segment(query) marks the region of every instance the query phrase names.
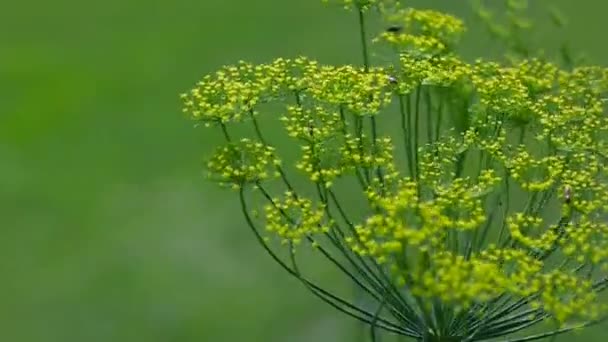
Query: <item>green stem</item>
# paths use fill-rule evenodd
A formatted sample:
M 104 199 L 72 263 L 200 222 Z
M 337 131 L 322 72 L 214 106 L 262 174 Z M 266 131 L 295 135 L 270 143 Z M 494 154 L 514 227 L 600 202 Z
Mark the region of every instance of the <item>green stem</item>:
M 222 131 L 222 132 L 225 138 L 228 143 L 231 143 L 232 141 L 227 129 L 226 125 L 223 123 L 220 124 Z
M 406 105 L 402 95 L 400 93 L 399 98 L 399 105 L 401 116 L 401 126 L 404 137 L 404 144 L 406 155 L 407 161 L 407 165 L 410 176 L 413 177 L 414 175 L 413 162 L 413 158 L 411 148 L 411 132 L 409 122 L 410 124 L 409 100 L 408 102 L 408 108 L 406 112 Z M 407 98 L 409 99 L 409 94 Z
M 268 145 L 266 140 L 263 135 L 257 120 L 252 110 L 251 112 L 250 110 L 250 117 L 251 117 L 256 135 L 261 142 L 265 145 Z M 279 173 L 281 178 L 288 189 L 295 194 L 297 192 L 295 192 L 294 188 L 287 178 L 286 174 L 281 166 L 277 166 L 276 168 Z
M 276 262 L 291 275 L 300 281 L 316 296 L 333 307 L 346 314 L 363 322 L 370 323 L 374 315 L 366 310 L 357 307 L 345 300 L 323 289 L 314 283 L 308 280 L 291 268 L 276 255 L 268 245 L 253 222 L 249 212 L 248 206 L 244 194 L 244 188 L 240 187 L 239 196 L 242 211 L 248 225 L 254 234 L 257 240 L 263 248 L 272 258 Z M 394 323 L 381 318 L 377 318 L 376 326 L 380 327 L 388 331 L 415 338 L 419 338 L 419 334 L 407 330 Z
M 379 338 L 376 333 L 376 324 L 377 318 L 378 318 L 386 303 L 386 296 L 385 298 L 384 296 L 382 301 L 379 305 L 372 320 L 370 332 L 371 341 L 374 342 L 378 342 Z
M 431 88 L 427 86 L 425 94 L 425 103 L 427 111 L 427 117 L 426 115 L 427 125 L 427 143 L 430 143 L 429 144 L 433 142 L 433 128 L 432 107 L 432 99 Z
M 392 287 L 392 282 L 384 274 L 383 270 L 378 265 L 374 263 L 379 273 L 385 277 L 384 282 L 380 280 L 374 272 L 369 267 L 363 258 L 356 253 L 352 253 L 346 244 L 346 235 L 336 222 L 332 227 L 331 234 L 329 232 L 327 235 L 332 244 L 341 252 L 348 261 L 354 270 L 354 273 L 358 273 L 371 288 L 368 288 L 356 279 L 351 277 L 355 282 L 354 290 L 356 298 L 362 298 L 359 294 L 361 290 L 364 294 L 368 294 L 379 301 L 379 296 L 382 292 L 382 307 L 386 304 L 388 289 Z M 331 221 L 337 222 L 332 215 L 327 196 L 331 196 L 336 206 L 351 230 L 352 235 L 357 236 L 354 227 L 343 211 L 333 192 L 325 188 L 320 188 L 325 182 L 322 178 L 321 181 L 316 183 L 317 192 L 320 199 L 324 205 L 326 214 Z M 414 331 L 416 325 L 409 317 L 404 316 L 404 312 L 411 312 L 407 305 L 395 289 L 390 299 L 392 304 L 388 309 L 395 317 L 403 322 L 407 329 Z M 346 133 L 346 123 L 343 108 L 340 106 L 340 115 L 343 122 L 343 133 Z M 273 200 L 259 183 L 258 186 L 267 199 L 274 205 Z M 333 257 L 320 248 L 321 252 L 329 259 L 334 261 Z M 348 275 L 350 275 L 341 264 L 334 262 L 340 269 Z M 282 215 L 290 221 L 292 220 L 281 210 Z M 299 96 L 296 95 L 296 102 L 300 106 Z M 309 144 L 314 153 L 314 143 Z M 374 316 L 377 318 L 379 313 Z M 375 328 L 375 319 L 373 325 Z
M 364 294 L 368 294 L 377 298 L 372 290 L 378 293 L 385 293 L 386 289 L 383 284 L 368 267 L 364 260 L 356 253 L 352 253 L 345 244 L 345 236 L 337 223 L 332 226 L 332 230 L 327 235 L 332 244 L 343 254 L 353 268 L 355 273 L 358 273 L 371 288 L 366 288 L 363 284 L 358 282 L 351 277 L 355 282 L 354 286 L 355 292 L 355 297 L 362 297 L 357 295 L 362 289 Z M 329 219 L 335 222 L 328 203 L 328 192 L 326 188 L 324 194 L 320 185 L 326 182 L 321 179 L 321 182 L 316 182 L 317 192 L 320 200 L 325 206 L 325 212 Z M 274 205 L 274 202 L 270 196 L 264 189 L 260 183 L 258 186 L 266 198 Z M 251 112 L 257 134 L 262 141 L 261 132 Z M 309 145 L 314 154 L 315 149 L 314 136 L 311 128 L 311 137 L 313 140 Z M 321 252 L 333 262 L 333 258 L 325 252 L 323 248 L 320 248 Z M 302 106 L 298 93 L 296 93 L 296 102 L 298 106 Z M 280 210 L 283 216 L 295 224 L 283 210 Z M 291 254 L 294 267 L 296 270 L 295 257 L 292 250 Z M 343 108 L 340 106 L 340 113 L 343 120 L 344 120 Z M 338 263 L 334 262 L 338 267 L 344 271 L 343 266 Z M 374 325 L 377 318 L 377 314 L 374 320 Z M 387 300 L 383 296 L 383 301 Z M 347 129 L 344 125 L 343 130 Z M 359 263 L 354 260 L 357 259 Z M 394 310 L 390 310 L 394 313 Z M 396 316 L 400 316 L 398 313 Z
M 481 231 L 481 235 L 478 240 L 474 242 L 474 247 L 476 244 L 476 250 L 481 251 L 484 245 L 493 222 L 494 217 L 498 210 L 502 205 L 502 197 L 500 193 L 496 198 L 496 202 L 495 206 L 485 212 L 491 212 L 490 217 L 488 218 Z M 474 234 L 477 235 L 477 229 Z M 477 237 L 476 235 L 474 239 Z
M 346 269 L 346 267 L 336 260 L 326 249 L 318 245 L 317 249 L 341 271 L 350 279 L 363 290 L 371 296 L 379 300 L 379 296 L 371 289 L 360 281 L 355 275 Z M 258 188 L 271 205 L 280 212 L 283 217 L 293 226 L 297 225 L 294 219 L 286 212 L 276 204 L 274 200 L 261 184 L 257 183 Z M 340 249 L 340 245 L 338 241 L 333 239 L 328 233 L 329 240 L 330 239 L 336 248 Z M 306 237 L 309 242 L 314 243 L 315 241 L 311 236 L 307 235 Z
M 422 93 L 421 85 L 418 85 L 416 92 L 415 105 L 414 128 L 414 135 L 413 139 L 414 143 L 413 145 L 414 153 L 414 158 L 415 180 L 418 180 L 419 176 L 419 162 L 418 158 L 419 134 L 420 109 L 421 91 Z
M 518 144 L 521 145 L 523 144 L 525 140 L 526 130 L 526 126 L 524 125 L 523 124 L 520 128 L 518 140 Z
M 504 204 L 504 208 L 501 222 L 501 226 L 497 242 L 498 245 L 501 245 L 503 243 L 501 241 L 506 229 L 507 221 L 506 221 L 509 213 L 510 207 L 510 186 L 509 179 L 510 175 L 508 169 L 505 172 L 505 189 L 504 193 L 505 195 Z
M 507 340 L 507 342 L 524 342 L 537 340 L 542 339 L 548 337 L 559 335 L 591 326 L 606 321 L 608 317 L 603 318 L 598 320 L 592 321 L 574 326 L 571 326 L 549 332 L 517 339 Z
M 440 93 L 439 103 L 438 110 L 438 117 L 437 122 L 435 128 L 435 139 L 439 141 L 441 129 L 441 123 L 443 115 L 443 110 L 444 102 L 443 95 L 444 94 Z
M 372 271 L 366 263 L 362 261 L 363 265 L 379 284 L 384 284 L 387 286 L 381 289 L 386 293 L 392 294 L 392 298 L 397 301 L 392 305 L 399 306 L 402 310 L 402 315 L 406 316 L 399 316 L 405 322 L 406 326 L 411 325 L 411 329 L 419 330 L 421 323 L 414 311 L 409 304 L 390 279 L 383 268 L 371 258 L 370 262 L 375 268 L 378 274 Z M 354 225 L 340 204 L 336 194 L 330 189 L 328 193 L 341 216 L 349 228 L 351 234 L 356 238 L 359 243 L 362 243 L 359 236 L 356 231 Z M 359 255 L 358 258 L 363 259 Z
M 356 135 L 359 140 L 358 143 L 359 154 L 363 157 L 364 151 L 363 144 L 364 140 L 363 133 L 363 121 L 361 117 L 359 115 L 353 114 L 355 118 L 355 125 Z M 365 167 L 363 167 L 364 174 L 366 182 L 369 185 L 371 182 L 371 177 L 369 168 Z
M 364 65 L 365 71 L 368 72 L 369 70 L 370 62 L 369 64 L 369 59 L 366 34 L 365 21 L 364 13 L 363 13 L 362 9 L 358 9 L 359 30 L 362 47 L 362 54 Z
M 368 73 L 370 68 L 369 52 L 367 42 L 367 36 L 366 29 L 365 16 L 362 9 L 358 9 L 358 13 L 359 31 L 362 49 L 362 53 L 364 68 L 365 72 Z M 377 137 L 377 126 L 376 119 L 373 113 L 370 113 L 371 132 L 372 146 L 372 153 L 376 153 Z M 384 185 L 384 179 L 382 171 L 380 167 L 376 167 L 376 174 L 382 185 Z M 369 174 L 367 177 L 369 182 Z M 372 100 L 371 95 L 369 100 Z
M 368 284 L 375 290 L 377 294 L 367 291 L 361 293 L 370 295 L 378 301 L 381 293 L 384 301 L 390 299 L 390 304 L 389 311 L 404 324 L 407 329 L 416 329 L 416 324 L 404 314 L 411 311 L 403 299 L 392 285 L 389 279 L 387 278 L 378 264 L 372 262 L 376 267 L 377 271 L 384 276 L 384 281 L 379 278 L 366 262 L 366 260 L 358 254 L 353 252 L 346 244 L 346 236 L 338 223 L 334 223 L 332 231 L 334 233 L 330 238 L 335 247 L 343 254 L 353 268 L 364 280 Z M 347 225 L 350 229 L 351 234 L 358 236 L 351 222 L 345 214 L 334 193 L 330 190 L 324 188 L 324 195 L 321 189 L 321 184 L 325 182 L 322 180 L 315 185 L 317 185 L 317 189 L 320 199 L 324 205 L 326 214 L 331 221 L 337 222 L 332 213 L 329 205 L 328 198 L 331 197 Z M 358 286 L 354 286 L 356 296 L 360 290 L 366 290 Z M 389 299 L 386 296 L 391 288 L 393 291 Z M 266 199 L 271 199 L 268 195 Z
M 347 125 L 348 125 L 344 111 L 343 107 L 341 105 L 339 108 L 340 117 L 342 122 L 342 129 L 341 129 L 343 137 L 346 139 L 347 134 L 348 136 L 348 132 Z M 355 167 L 355 174 L 359 183 L 363 190 L 367 189 L 367 185 L 364 179 L 361 171 L 359 167 Z

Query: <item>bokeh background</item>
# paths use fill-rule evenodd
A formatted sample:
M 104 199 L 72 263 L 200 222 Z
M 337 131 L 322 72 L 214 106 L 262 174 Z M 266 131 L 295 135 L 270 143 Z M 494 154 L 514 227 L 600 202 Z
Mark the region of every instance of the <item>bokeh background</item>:
M 241 216 L 236 196 L 204 181 L 201 162 L 220 137 L 213 132 L 196 127 L 181 114 L 178 94 L 192 86 L 202 75 L 240 59 L 263 63 L 279 56 L 292 57 L 302 54 L 330 63 L 360 63 L 355 14 L 323 6 L 319 0 L 122 0 L 88 1 L 63 0 L 45 1 L 26 0 L 0 4 L 0 341 L 14 342 L 179 341 L 277 341 L 360 341 L 358 326 L 309 294 L 268 258 L 254 241 Z M 568 31 L 539 27 L 537 32 L 548 45 L 566 39 L 578 51 L 588 52 L 590 62 L 605 64 L 608 54 L 604 38 L 608 2 L 597 0 L 554 0 L 570 19 Z M 464 1 L 426 1 L 409 2 L 452 11 L 466 18 L 472 17 Z M 468 56 L 489 55 L 487 40 L 477 39 L 474 23 L 463 52 Z M 604 341 L 608 333 L 606 325 L 559 340 Z M 322 279 L 339 282 L 333 273 L 319 269 Z

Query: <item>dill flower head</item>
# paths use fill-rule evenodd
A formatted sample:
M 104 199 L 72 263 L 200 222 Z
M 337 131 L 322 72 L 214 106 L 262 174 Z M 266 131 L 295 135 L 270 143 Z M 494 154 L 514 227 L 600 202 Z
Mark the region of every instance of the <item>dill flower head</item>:
M 453 50 L 454 46 L 459 42 L 461 35 L 465 29 L 463 22 L 459 19 L 453 16 L 433 10 L 420 10 L 412 8 L 406 8 L 387 15 L 386 21 L 393 29 L 384 32 L 376 39 L 388 43 L 400 50 L 412 53 L 427 54 L 433 55 L 442 53 Z
M 322 67 L 313 74 L 310 75 L 310 82 L 307 93 L 319 102 L 342 106 L 347 110 L 360 115 L 372 115 L 377 113 L 391 101 L 391 95 L 388 76 L 385 70 L 380 68 L 374 68 L 367 70 L 346 65 L 338 67 L 332 66 L 326 66 Z
M 396 66 L 370 66 L 367 44 L 363 44 L 364 65 L 331 66 L 305 57 L 275 60 L 265 64 L 235 63 L 203 78 L 193 89 L 183 95 L 184 111 L 194 120 L 219 128 L 227 142 L 210 157 L 207 166 L 211 178 L 238 191 L 247 225 L 273 259 L 312 293 L 339 310 L 369 325 L 373 336 L 380 329 L 425 341 L 477 341 L 509 336 L 546 321 L 554 322 L 560 329 L 512 340 L 525 341 L 559 334 L 597 322 L 607 312 L 598 295 L 608 286 L 608 248 L 607 119 L 604 104 L 608 89 L 608 69 L 591 66 L 562 68 L 559 63 L 537 58 L 507 58 L 505 63 L 480 59 L 470 62 L 459 56 L 453 48 L 465 30 L 462 20 L 436 11 L 401 8 L 389 1 L 336 1 L 349 9 L 357 9 L 362 43 L 366 40 L 365 19 L 374 7 L 385 16 L 389 7 L 397 10 L 387 20 L 397 28 L 385 31 L 379 39 L 394 45 Z M 309 247 L 329 262 L 377 306 L 371 310 L 356 301 L 326 289 L 300 270 L 301 256 L 296 250 Z M 280 121 L 285 132 L 283 140 L 267 138 L 265 127 L 272 120 Z M 528 4 L 524 1 L 507 1 L 511 13 L 522 12 Z M 281 157 L 279 152 L 290 143 L 296 146 L 294 155 Z M 480 16 L 491 20 L 483 7 L 477 7 Z M 359 203 L 356 211 L 346 204 Z
M 207 166 L 209 173 L 209 177 L 217 179 L 221 185 L 228 185 L 238 189 L 241 186 L 247 183 L 255 183 L 279 176 L 276 167 L 282 163 L 275 153 L 275 148 L 244 138 L 237 143 L 230 143 L 225 146 L 218 148 L 215 153 L 208 161 Z

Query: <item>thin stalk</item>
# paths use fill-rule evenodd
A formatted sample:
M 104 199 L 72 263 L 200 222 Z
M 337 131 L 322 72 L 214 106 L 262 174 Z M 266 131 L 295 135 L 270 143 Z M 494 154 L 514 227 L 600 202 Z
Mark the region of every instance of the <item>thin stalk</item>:
M 516 339 L 508 340 L 505 342 L 525 342 L 537 340 L 570 332 L 576 330 L 588 327 L 593 325 L 598 324 L 608 319 L 608 316 L 598 320 L 588 322 L 581 324 L 560 329 L 549 332 Z
M 267 244 L 264 239 L 260 234 L 249 214 L 248 206 L 244 194 L 244 187 L 240 187 L 239 196 L 242 211 L 248 225 L 254 234 L 257 240 L 270 257 L 286 271 L 304 284 L 313 294 L 340 311 L 354 318 L 367 323 L 371 323 L 372 313 L 366 311 L 351 304 L 347 301 L 321 288 L 317 285 L 298 274 L 277 256 Z M 415 338 L 421 337 L 417 332 L 407 330 L 394 323 L 382 318 L 377 318 L 376 322 L 376 326 L 380 327 L 388 331 Z
M 477 243 L 477 250 L 482 250 L 483 246 L 484 245 L 493 222 L 495 215 L 498 210 L 494 209 L 502 207 L 502 198 L 501 194 L 499 194 L 496 199 L 496 203 L 492 209 L 491 208 L 491 213 L 490 217 L 487 221 L 482 231 L 481 237 Z
M 379 305 L 376 311 L 372 320 L 370 331 L 370 335 L 371 339 L 372 342 L 377 342 L 378 340 L 376 332 L 376 322 L 378 318 L 386 303 L 386 296 L 385 298 L 384 296 L 382 301 Z
M 361 42 L 363 63 L 365 72 L 368 73 L 370 69 L 369 50 L 368 51 L 367 38 L 365 16 L 361 7 L 358 11 L 358 15 L 359 33 Z M 377 125 L 375 116 L 372 114 L 370 114 L 370 125 L 372 144 L 372 148 L 374 153 L 376 152 L 377 138 L 378 137 L 377 130 Z M 381 168 L 377 166 L 376 171 L 376 175 L 383 185 L 384 183 L 384 177 Z M 369 182 L 369 173 L 368 175 L 368 184 Z
M 509 176 L 509 172 L 510 171 L 506 170 L 505 175 L 505 189 L 504 193 L 505 195 L 504 204 L 504 208 L 501 223 L 501 227 L 497 241 L 497 244 L 500 245 L 502 244 L 502 240 L 505 230 L 507 222 L 507 216 L 509 212 L 510 208 L 510 189 Z
M 523 124 L 520 128 L 518 140 L 518 144 L 521 145 L 524 143 L 526 132 L 526 126 L 524 125 Z
M 459 178 L 462 177 L 464 170 L 464 166 L 469 150 L 467 150 L 458 155 L 455 167 L 455 178 Z
M 231 144 L 232 140 L 227 129 L 226 125 L 222 122 L 220 125 L 222 131 L 225 139 L 229 144 L 230 142 Z
M 344 111 L 344 109 L 341 105 L 339 108 L 339 113 L 341 118 L 342 124 L 342 133 L 345 138 L 348 133 L 347 128 L 347 123 Z M 367 185 L 359 168 L 360 167 L 356 167 L 355 170 L 355 174 L 357 178 L 358 181 L 363 189 L 367 189 Z
M 425 94 L 425 104 L 427 111 L 426 119 L 427 121 L 427 143 L 429 144 L 433 142 L 433 128 L 432 107 L 432 99 L 431 88 L 427 86 Z M 435 136 L 438 137 L 438 135 Z
M 319 246 L 318 248 L 321 253 L 327 258 L 357 285 L 371 296 L 377 299 L 379 299 L 377 294 L 371 289 L 364 284 L 353 274 L 347 270 L 345 266 L 340 263 L 332 256 L 323 247 Z M 290 224 L 296 225 L 296 222 L 282 209 L 277 205 L 270 195 L 260 183 L 258 183 L 257 186 L 264 196 L 270 203 L 274 207 L 278 210 L 285 219 L 287 219 Z M 340 249 L 336 240 L 332 241 L 330 237 L 330 241 L 334 242 L 336 248 Z M 316 241 L 309 236 L 306 237 L 311 243 Z
M 600 292 L 606 289 L 608 284 L 608 276 L 607 276 L 595 282 L 592 287 L 594 291 L 599 292 Z
M 358 9 L 358 13 L 359 31 L 362 48 L 362 54 L 365 71 L 368 72 L 370 64 L 369 61 L 369 56 L 367 43 L 365 21 L 365 17 L 362 9 Z
M 398 95 L 399 101 L 399 105 L 401 117 L 401 126 L 404 137 L 404 143 L 406 154 L 407 161 L 407 165 L 409 173 L 412 178 L 414 177 L 413 158 L 411 148 L 411 130 L 410 121 L 409 100 L 408 103 L 407 110 L 406 112 L 405 102 L 402 94 Z M 407 98 L 409 99 L 410 94 Z
M 417 328 L 417 324 L 409 317 L 405 316 L 404 312 L 413 313 L 413 312 L 392 284 L 392 283 L 384 273 L 377 263 L 373 262 L 371 263 L 376 266 L 377 272 L 383 276 L 384 280 L 379 279 L 376 274 L 359 254 L 353 252 L 346 246 L 341 245 L 339 249 L 351 263 L 352 265 L 378 293 L 384 293 L 387 300 L 386 295 L 390 294 L 391 303 L 393 307 L 398 307 L 400 311 L 396 312 L 391 309 L 392 312 L 407 325 Z M 331 220 L 336 221 L 330 210 L 327 198 L 331 197 L 343 218 L 349 227 L 353 235 L 358 237 L 351 222 L 348 220 L 335 195 L 332 191 L 325 189 L 326 193 L 321 199 L 326 207 L 326 213 Z M 345 235 L 340 228 L 336 230 L 340 236 L 341 241 L 345 241 Z M 351 252 L 361 265 L 354 262 L 350 256 Z M 361 266 L 366 270 L 362 271 Z
M 414 310 L 413 310 L 402 296 L 388 276 L 379 264 L 372 260 L 371 263 L 376 269 L 378 273 L 384 280 L 381 280 L 371 271 L 365 263 L 364 264 L 367 270 L 374 275 L 375 280 L 381 283 L 384 281 L 388 286 L 388 290 L 392 293 L 394 297 L 398 299 L 405 314 L 413 315 L 408 318 L 410 324 L 413 324 L 416 328 L 420 328 L 420 323 Z M 331 189 L 328 192 L 340 214 L 343 220 L 346 222 L 350 229 L 352 235 L 356 237 L 360 243 L 359 237 L 351 221 L 344 210 L 339 203 L 336 195 Z M 387 288 L 382 288 L 386 291 L 387 291 Z
M 482 340 L 499 337 L 509 335 L 523 330 L 531 327 L 545 320 L 548 316 L 545 314 L 541 314 L 533 319 L 523 319 L 519 321 L 509 323 L 499 327 L 494 331 L 488 331 L 484 334 L 478 337 Z
M 255 117 L 253 110 L 251 110 L 249 114 L 253 123 L 254 129 L 257 136 L 264 145 L 268 145 L 267 141 L 266 140 L 263 136 L 261 132 L 261 130 L 257 120 Z
M 348 261 L 355 272 L 359 274 L 364 280 L 368 284 L 378 293 L 380 293 L 386 289 L 384 287 L 371 271 L 361 257 L 352 252 L 345 244 L 345 238 L 344 234 L 336 222 L 332 227 L 330 239 L 336 247 Z M 325 182 L 322 178 L 320 181 L 315 182 L 318 196 L 321 201 L 324 205 L 326 214 L 329 219 L 335 222 L 331 213 L 327 199 L 327 188 L 322 188 L 321 184 L 325 184 Z M 314 139 L 314 131 L 311 126 L 310 133 L 311 141 L 309 145 L 313 154 L 316 155 L 316 151 Z M 359 292 L 361 289 L 360 284 L 354 284 L 355 298 L 360 297 Z M 366 270 L 364 271 L 359 263 L 352 258 L 351 253 L 362 264 Z M 373 297 L 376 297 L 368 290 L 364 289 L 363 294 L 369 294 Z M 342 106 L 340 106 L 340 112 L 342 119 L 344 115 Z M 296 96 L 296 101 L 300 107 L 302 106 L 297 95 Z M 383 301 L 387 298 L 383 295 Z M 374 280 L 370 279 L 371 274 Z M 315 159 L 318 166 L 318 160 Z M 375 319 L 373 325 L 375 328 Z M 269 200 L 271 200 L 269 196 L 267 196 Z
M 267 141 L 264 137 L 261 130 L 258 122 L 254 114 L 252 109 L 249 114 L 253 123 L 255 133 L 258 138 L 264 145 L 268 145 Z M 291 192 L 296 193 L 294 188 L 290 182 L 289 181 L 286 174 L 283 169 L 279 164 L 276 168 L 282 180 L 286 186 Z
M 421 85 L 419 85 L 416 91 L 414 119 L 414 133 L 413 142 L 414 140 L 413 146 L 414 158 L 415 180 L 418 180 L 419 176 L 419 162 L 418 158 L 419 134 L 420 109 L 421 95 L 422 92 Z
M 363 120 L 359 115 L 353 114 L 355 117 L 355 122 L 356 134 L 359 140 L 358 146 L 359 152 L 362 156 L 364 154 L 363 143 L 364 139 L 363 138 Z M 370 170 L 366 167 L 364 167 L 364 174 L 367 184 L 371 184 L 371 179 Z
M 440 139 L 441 125 L 442 120 L 443 116 L 443 112 L 444 102 L 443 95 L 441 92 L 439 96 L 438 115 L 437 122 L 435 128 L 435 139 L 438 140 Z
M 493 322 L 491 324 L 481 325 L 489 330 L 495 330 L 505 326 L 513 326 L 519 324 L 526 324 L 535 319 L 529 317 L 535 317 L 539 315 L 544 314 L 542 310 L 538 309 L 531 309 L 506 317 L 499 321 Z
M 381 281 L 374 277 L 378 284 L 370 280 L 369 275 L 362 270 L 359 266 L 350 256 L 346 248 L 338 240 L 333 238 L 327 233 L 326 235 L 332 243 L 346 258 L 355 269 L 359 275 L 363 277 L 372 288 L 371 289 L 360 281 L 355 275 L 350 272 L 328 252 L 321 246 L 318 247 L 319 251 L 341 271 L 347 276 L 361 289 L 375 299 L 380 301 L 380 293 L 385 293 L 386 289 Z M 261 184 L 258 183 L 257 186 L 264 196 L 291 224 L 295 224 L 295 222 L 285 211 L 278 207 L 270 195 Z M 391 309 L 391 313 L 396 316 L 396 318 L 401 319 L 403 323 L 412 325 L 415 330 L 416 327 L 416 323 L 412 322 L 408 317 L 404 316 L 400 311 L 396 311 Z M 309 236 L 307 236 L 307 240 L 312 243 L 316 242 Z M 364 267 L 372 274 L 371 270 L 364 264 Z M 406 309 L 406 307 L 401 307 L 402 311 Z M 399 300 L 394 304 L 397 304 L 398 306 Z M 406 327 L 413 331 L 411 327 Z
M 538 295 L 533 295 L 519 300 L 506 307 L 504 306 L 509 303 L 510 299 L 508 299 L 504 304 L 498 305 L 491 311 L 485 314 L 484 318 L 477 320 L 470 325 L 470 328 L 475 330 L 477 334 L 482 328 L 495 325 L 502 319 L 508 315 L 518 310 L 524 306 L 532 299 Z

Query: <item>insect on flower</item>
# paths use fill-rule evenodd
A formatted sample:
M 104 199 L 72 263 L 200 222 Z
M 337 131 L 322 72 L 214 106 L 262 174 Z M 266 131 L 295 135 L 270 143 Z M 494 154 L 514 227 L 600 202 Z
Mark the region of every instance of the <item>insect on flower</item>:
M 564 189 L 564 199 L 566 204 L 570 204 L 572 195 L 572 188 L 568 185 L 566 185 Z
M 385 30 L 388 32 L 393 33 L 397 33 L 402 31 L 403 30 L 403 26 L 397 25 L 393 25 L 395 26 L 390 26 Z

